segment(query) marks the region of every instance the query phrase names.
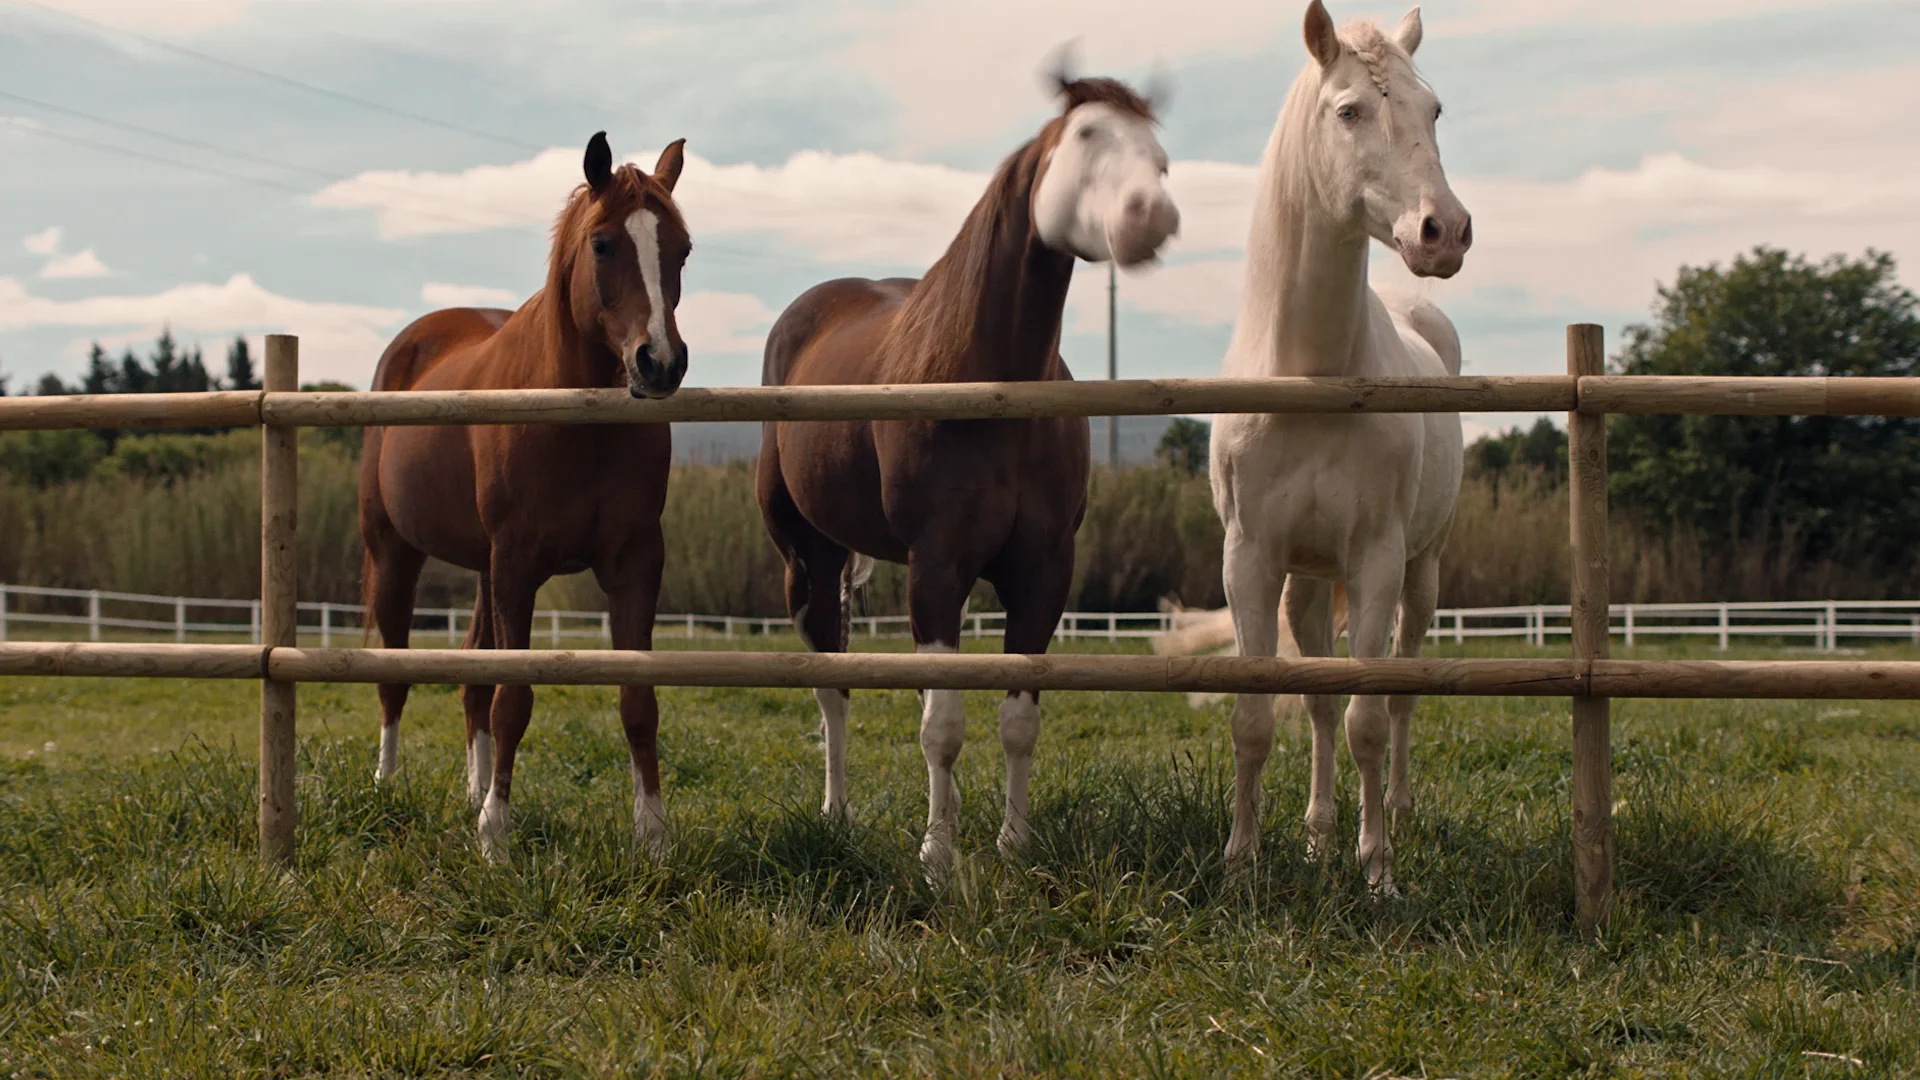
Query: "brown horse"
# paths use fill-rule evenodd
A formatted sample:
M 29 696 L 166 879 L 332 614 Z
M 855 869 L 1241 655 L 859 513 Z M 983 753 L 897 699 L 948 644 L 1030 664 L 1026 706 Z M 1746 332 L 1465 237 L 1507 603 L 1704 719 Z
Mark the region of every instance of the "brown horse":
M 956 652 L 965 602 L 977 579 L 991 581 L 1007 613 L 1004 646 L 1008 653 L 1045 653 L 1067 599 L 1090 466 L 1086 419 L 996 421 L 767 423 L 756 482 L 764 520 L 786 563 L 787 602 L 804 642 L 816 652 L 846 649 L 846 590 L 876 558 L 907 564 L 911 632 L 918 652 Z M 1002 164 L 950 247 L 921 280 L 841 279 L 818 285 L 794 301 L 769 332 L 762 378 L 769 385 L 1071 380 L 1057 347 L 1075 257 L 1131 265 L 1148 262 L 1177 227 L 1178 214 L 1163 185 L 1167 157 L 1156 141 L 1151 103 L 1115 80 L 1073 78 L 1057 75 L 1065 110 Z M 958 691 L 924 693 L 921 741 L 929 772 L 929 815 L 921 856 L 936 877 L 950 865 L 958 798 L 951 771 L 962 746 L 964 719 Z M 1010 692 L 1000 709 L 999 728 L 1006 757 L 1006 805 L 999 847 L 1011 855 L 1025 847 L 1028 767 L 1038 728 L 1037 694 Z M 846 691 L 819 690 L 826 764 L 825 813 L 843 815 Z
M 408 642 L 418 576 L 429 555 L 480 574 L 468 648 L 528 648 L 536 590 L 552 576 L 591 569 L 608 596 L 613 647 L 649 649 L 665 551 L 659 523 L 672 458 L 668 424 L 369 427 L 365 432 L 358 504 L 365 550 L 362 595 L 386 647 L 403 648 Z M 674 315 L 691 240 L 671 193 L 683 166 L 683 139 L 665 148 L 652 175 L 628 164 L 616 169 L 604 133 L 596 134 L 585 149 L 585 184 L 572 193 L 555 224 L 546 285 L 516 311 L 453 309 L 429 313 L 403 330 L 382 355 L 373 383 L 374 390 L 626 387 L 636 397 L 663 398 L 677 390 L 688 364 Z M 479 808 L 478 837 L 489 859 L 503 854 L 515 752 L 529 723 L 533 696 L 528 686 L 464 686 L 469 798 Z M 654 848 L 665 839 L 656 752 L 657 705 L 652 688 L 629 686 L 620 690 L 620 712 L 632 759 L 635 835 Z M 396 771 L 398 724 L 409 686 L 385 683 L 378 688 L 383 723 L 376 781 Z

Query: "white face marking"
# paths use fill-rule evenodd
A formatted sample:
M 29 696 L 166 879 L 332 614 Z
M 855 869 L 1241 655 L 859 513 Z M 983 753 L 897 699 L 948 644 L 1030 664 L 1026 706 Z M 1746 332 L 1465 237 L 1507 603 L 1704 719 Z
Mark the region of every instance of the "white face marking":
M 649 343 L 656 348 L 665 348 L 667 344 L 666 319 L 666 307 L 663 290 L 657 215 L 652 211 L 643 209 L 632 214 L 627 221 L 627 229 L 634 243 L 640 270 L 649 305 L 649 317 L 647 329 Z M 629 358 L 634 354 L 635 349 L 630 348 L 626 351 Z
M 1164 185 L 1167 156 L 1156 140 L 1150 121 L 1102 101 L 1077 106 L 1062 122 L 1059 142 L 1051 152 L 1033 202 L 1038 235 L 1052 249 L 1094 261 L 1116 258 L 1125 266 L 1151 258 L 1170 235 L 1177 231 L 1178 214 Z

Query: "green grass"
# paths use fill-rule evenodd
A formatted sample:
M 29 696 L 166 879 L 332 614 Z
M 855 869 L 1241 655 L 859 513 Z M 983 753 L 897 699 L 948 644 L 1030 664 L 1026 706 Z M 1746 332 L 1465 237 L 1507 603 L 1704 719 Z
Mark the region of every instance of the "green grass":
M 1566 703 L 1517 699 L 1427 699 L 1416 721 L 1415 817 L 1394 835 L 1404 901 L 1373 902 L 1348 858 L 1322 868 L 1304 861 L 1305 740 L 1286 729 L 1268 770 L 1263 857 L 1250 871 L 1223 866 L 1230 764 L 1224 707 L 1193 712 L 1178 695 L 1047 694 L 1034 776 L 1034 852 L 1022 867 L 995 857 L 1000 760 L 991 694 L 968 695 L 971 743 L 961 759 L 963 861 L 946 889 L 924 886 L 915 861 L 925 789 L 912 693 L 856 693 L 849 759 L 852 825 L 821 821 L 815 715 L 804 691 L 664 690 L 661 742 L 674 851 L 656 864 L 631 849 L 628 778 L 610 690 L 542 687 L 516 778 L 514 858 L 498 869 L 476 858 L 462 789 L 458 699 L 449 687 L 418 687 L 404 731 L 401 782 L 372 787 L 376 710 L 371 687 L 302 686 L 299 865 L 289 874 L 261 867 L 253 854 L 253 684 L 0 679 L 0 1077 L 1038 1075 L 1850 1077 L 1920 1075 L 1920 709 L 1911 703 L 1619 702 L 1615 711 L 1619 909 L 1603 940 L 1584 942 L 1570 928 Z M 1355 830 L 1352 772 L 1341 752 L 1345 844 Z M 1713 655 L 1710 651 L 1639 649 L 1635 656 Z

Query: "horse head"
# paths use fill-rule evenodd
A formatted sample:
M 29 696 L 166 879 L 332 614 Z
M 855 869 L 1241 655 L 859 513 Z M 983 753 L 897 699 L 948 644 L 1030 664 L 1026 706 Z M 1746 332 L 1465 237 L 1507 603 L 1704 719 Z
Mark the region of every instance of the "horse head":
M 1063 53 L 1050 78 L 1066 102 L 1063 112 L 1043 137 L 1051 139 L 1031 201 L 1038 236 L 1047 247 L 1091 261 L 1112 260 L 1129 267 L 1149 262 L 1178 228 L 1179 213 L 1165 185 L 1168 157 L 1155 136 L 1154 102 L 1113 79 L 1073 77 Z
M 1321 0 L 1312 0 L 1305 17 L 1304 41 L 1319 70 L 1319 93 L 1312 105 L 1307 145 L 1314 188 L 1329 215 L 1353 221 L 1376 239 L 1397 249 L 1411 273 L 1447 279 L 1459 270 L 1472 243 L 1471 217 L 1449 186 L 1441 165 L 1434 128 L 1442 112 L 1436 95 L 1413 71 L 1412 56 L 1423 39 L 1419 8 L 1410 10 L 1390 35 L 1369 22 L 1355 22 L 1338 33 Z
M 677 326 L 675 311 L 681 295 L 682 270 L 692 248 L 689 233 L 672 194 L 684 163 L 683 140 L 676 140 L 663 151 L 651 175 L 632 164 L 616 167 L 604 131 L 591 138 L 583 158 L 586 188 L 577 214 L 568 215 L 574 226 L 558 241 L 572 245 L 570 293 L 574 324 L 588 343 L 602 345 L 620 361 L 632 397 L 665 398 L 678 389 L 688 367 L 688 351 Z

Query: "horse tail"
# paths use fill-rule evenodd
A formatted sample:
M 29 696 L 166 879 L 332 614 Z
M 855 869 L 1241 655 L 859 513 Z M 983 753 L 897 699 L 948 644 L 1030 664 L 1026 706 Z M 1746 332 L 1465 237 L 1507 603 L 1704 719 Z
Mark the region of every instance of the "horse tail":
M 361 647 L 368 647 L 374 640 L 377 630 L 377 625 L 374 615 L 373 599 L 376 585 L 376 565 L 370 549 L 363 549 L 360 589 L 360 602 L 363 613 L 362 619 L 363 623 L 361 639 Z
M 875 562 L 871 557 L 851 552 L 842 574 L 840 594 L 840 651 L 849 651 L 852 619 L 852 605 L 855 594 L 867 586 L 873 574 Z

